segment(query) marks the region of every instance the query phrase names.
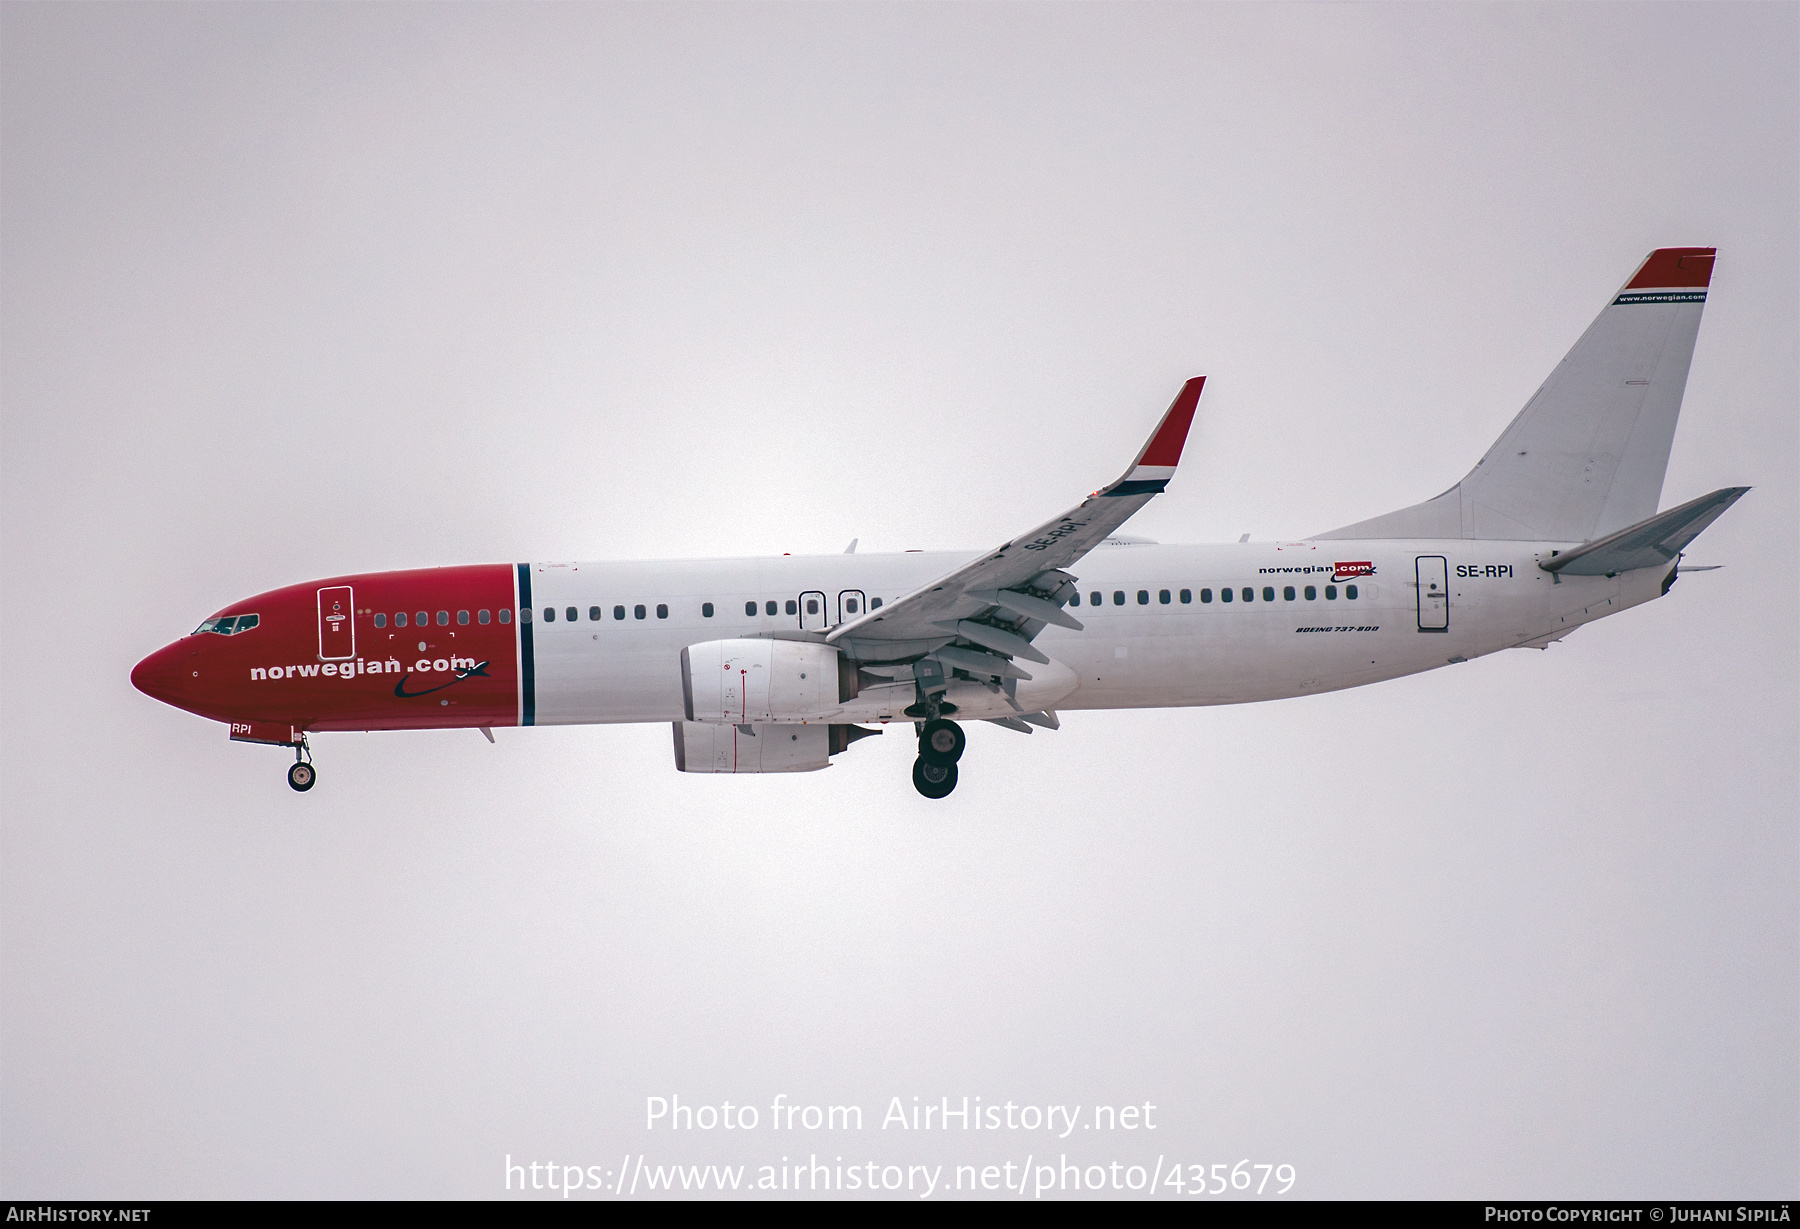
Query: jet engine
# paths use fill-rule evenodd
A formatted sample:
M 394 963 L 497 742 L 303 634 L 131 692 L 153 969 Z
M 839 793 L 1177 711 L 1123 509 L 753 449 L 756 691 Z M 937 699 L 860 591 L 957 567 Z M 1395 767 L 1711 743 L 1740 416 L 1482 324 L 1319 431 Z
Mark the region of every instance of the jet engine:
M 672 723 L 676 766 L 679 771 L 694 773 L 760 773 L 813 771 L 827 767 L 830 758 L 861 738 L 877 735 L 882 731 L 844 724 L 821 725 L 775 724 L 738 725 L 679 721 Z
M 738 639 L 703 642 L 681 650 L 681 663 L 684 709 L 687 722 L 751 726 L 770 723 L 818 724 L 840 711 L 844 703 L 858 696 L 860 681 L 856 667 L 829 646 L 813 642 L 770 639 Z

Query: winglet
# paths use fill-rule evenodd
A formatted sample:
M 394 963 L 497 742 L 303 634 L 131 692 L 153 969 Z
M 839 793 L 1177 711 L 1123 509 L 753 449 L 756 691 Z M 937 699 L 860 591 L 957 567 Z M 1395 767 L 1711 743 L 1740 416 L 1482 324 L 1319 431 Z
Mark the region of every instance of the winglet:
M 1187 380 L 1183 386 L 1127 474 L 1101 494 L 1112 496 L 1122 496 L 1159 493 L 1165 488 L 1179 461 L 1205 381 L 1204 375 Z

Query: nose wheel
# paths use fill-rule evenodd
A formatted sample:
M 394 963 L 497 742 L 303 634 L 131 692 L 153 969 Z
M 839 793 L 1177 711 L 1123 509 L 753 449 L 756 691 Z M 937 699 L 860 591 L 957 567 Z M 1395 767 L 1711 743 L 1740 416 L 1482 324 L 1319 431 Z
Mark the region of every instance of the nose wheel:
M 317 774 L 310 756 L 310 748 L 303 733 L 299 742 L 295 744 L 296 760 L 287 773 L 287 779 L 291 788 L 298 792 L 305 792 L 311 789 L 316 782 Z

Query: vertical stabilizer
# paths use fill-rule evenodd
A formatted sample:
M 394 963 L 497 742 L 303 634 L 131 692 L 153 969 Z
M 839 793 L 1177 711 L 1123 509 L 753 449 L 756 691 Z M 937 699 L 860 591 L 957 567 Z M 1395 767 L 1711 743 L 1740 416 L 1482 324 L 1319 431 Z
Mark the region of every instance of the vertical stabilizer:
M 1714 248 L 1670 248 L 1653 251 L 1602 312 L 1478 464 L 1457 486 L 1426 502 L 1317 536 L 1322 539 L 1450 538 L 1585 542 L 1645 520 L 1656 512 L 1714 260 Z

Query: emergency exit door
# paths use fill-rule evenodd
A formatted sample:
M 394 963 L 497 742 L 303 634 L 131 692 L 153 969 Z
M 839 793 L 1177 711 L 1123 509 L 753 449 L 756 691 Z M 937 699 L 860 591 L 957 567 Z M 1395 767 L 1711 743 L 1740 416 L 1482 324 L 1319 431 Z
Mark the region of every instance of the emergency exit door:
M 821 630 L 826 627 L 828 616 L 825 593 L 819 591 L 810 591 L 799 594 L 800 625 L 803 630 Z
M 355 657 L 354 608 L 353 590 L 351 586 L 338 586 L 319 589 L 318 596 L 319 657 L 327 661 L 347 660 Z
M 1421 556 L 1416 558 L 1418 631 L 1423 632 L 1448 632 L 1449 602 L 1447 567 L 1446 558 L 1441 556 Z

